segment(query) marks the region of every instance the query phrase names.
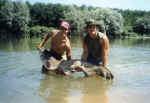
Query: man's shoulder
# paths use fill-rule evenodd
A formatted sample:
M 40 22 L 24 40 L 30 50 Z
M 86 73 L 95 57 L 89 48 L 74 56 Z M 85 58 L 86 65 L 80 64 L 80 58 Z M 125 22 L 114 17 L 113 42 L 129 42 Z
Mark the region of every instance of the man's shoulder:
M 59 30 L 55 29 L 53 29 L 52 31 L 51 29 L 51 33 L 55 34 L 59 32 Z
M 82 41 L 83 40 L 87 37 L 88 33 L 83 33 L 81 36 Z
M 70 41 L 68 37 L 66 37 L 66 39 L 70 44 Z
M 97 32 L 98 37 L 101 39 L 107 39 L 107 35 L 101 32 Z
M 103 38 L 105 34 L 101 32 L 97 32 L 97 34 L 99 38 Z
M 54 29 L 49 32 L 49 33 L 51 36 L 55 36 L 59 31 L 60 30 Z

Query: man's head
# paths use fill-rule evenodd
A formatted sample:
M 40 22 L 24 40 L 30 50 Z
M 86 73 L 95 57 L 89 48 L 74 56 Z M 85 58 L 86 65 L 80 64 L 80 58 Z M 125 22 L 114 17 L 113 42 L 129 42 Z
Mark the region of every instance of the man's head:
M 60 29 L 65 32 L 66 31 L 67 33 L 70 27 L 69 23 L 68 23 L 64 21 L 63 20 L 60 24 Z
M 89 34 L 95 34 L 96 32 L 96 28 L 98 25 L 95 20 L 91 19 L 90 20 L 86 22 L 86 28 Z

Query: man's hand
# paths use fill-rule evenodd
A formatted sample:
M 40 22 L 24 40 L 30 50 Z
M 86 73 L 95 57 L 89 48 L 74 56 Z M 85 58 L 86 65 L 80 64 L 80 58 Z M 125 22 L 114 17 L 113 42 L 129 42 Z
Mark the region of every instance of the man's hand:
M 67 56 L 67 60 L 71 60 L 71 56 Z
M 38 50 L 43 51 L 45 49 L 42 48 L 48 39 L 49 39 L 50 35 L 49 32 L 44 38 L 42 41 L 37 47 Z
M 44 51 L 44 48 L 39 45 L 37 46 L 37 50 L 38 50 L 42 52 Z

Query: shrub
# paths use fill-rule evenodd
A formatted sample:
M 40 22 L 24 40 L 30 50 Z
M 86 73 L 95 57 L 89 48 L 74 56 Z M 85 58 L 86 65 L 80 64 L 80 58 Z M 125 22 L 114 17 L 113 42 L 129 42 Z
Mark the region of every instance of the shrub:
M 50 28 L 43 26 L 38 26 L 40 25 L 32 27 L 31 26 L 30 33 L 30 37 L 34 37 L 33 36 L 37 37 L 41 37 L 45 34 L 46 34 L 52 30 L 54 28 L 50 27 Z

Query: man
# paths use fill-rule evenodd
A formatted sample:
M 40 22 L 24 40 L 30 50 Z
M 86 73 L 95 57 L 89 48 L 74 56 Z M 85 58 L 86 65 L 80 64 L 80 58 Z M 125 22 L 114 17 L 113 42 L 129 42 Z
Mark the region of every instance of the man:
M 104 66 L 105 69 L 107 65 L 107 56 L 109 45 L 109 41 L 106 35 L 102 33 L 97 31 L 97 26 L 98 24 L 93 20 L 89 20 L 86 25 L 87 33 L 83 38 L 82 40 L 83 42 L 82 41 L 83 47 L 83 53 L 81 59 L 90 63 L 98 66 L 100 65 Z
M 58 60 L 62 60 L 63 59 L 63 55 L 64 55 L 66 51 L 67 60 L 70 60 L 71 58 L 71 47 L 70 42 L 67 36 L 68 31 L 70 26 L 69 25 L 67 22 L 63 21 L 64 22 L 61 22 L 59 30 L 53 30 L 46 35 L 44 39 L 40 44 L 39 46 L 38 44 L 38 49 L 40 49 L 41 50 L 44 45 L 49 38 L 51 37 L 51 41 L 50 45 L 51 47 L 50 51 L 47 51 L 48 57 L 52 57 L 51 56 Z M 48 68 L 50 65 L 50 63 L 48 63 Z M 45 70 L 45 69 L 46 68 L 42 69 Z

